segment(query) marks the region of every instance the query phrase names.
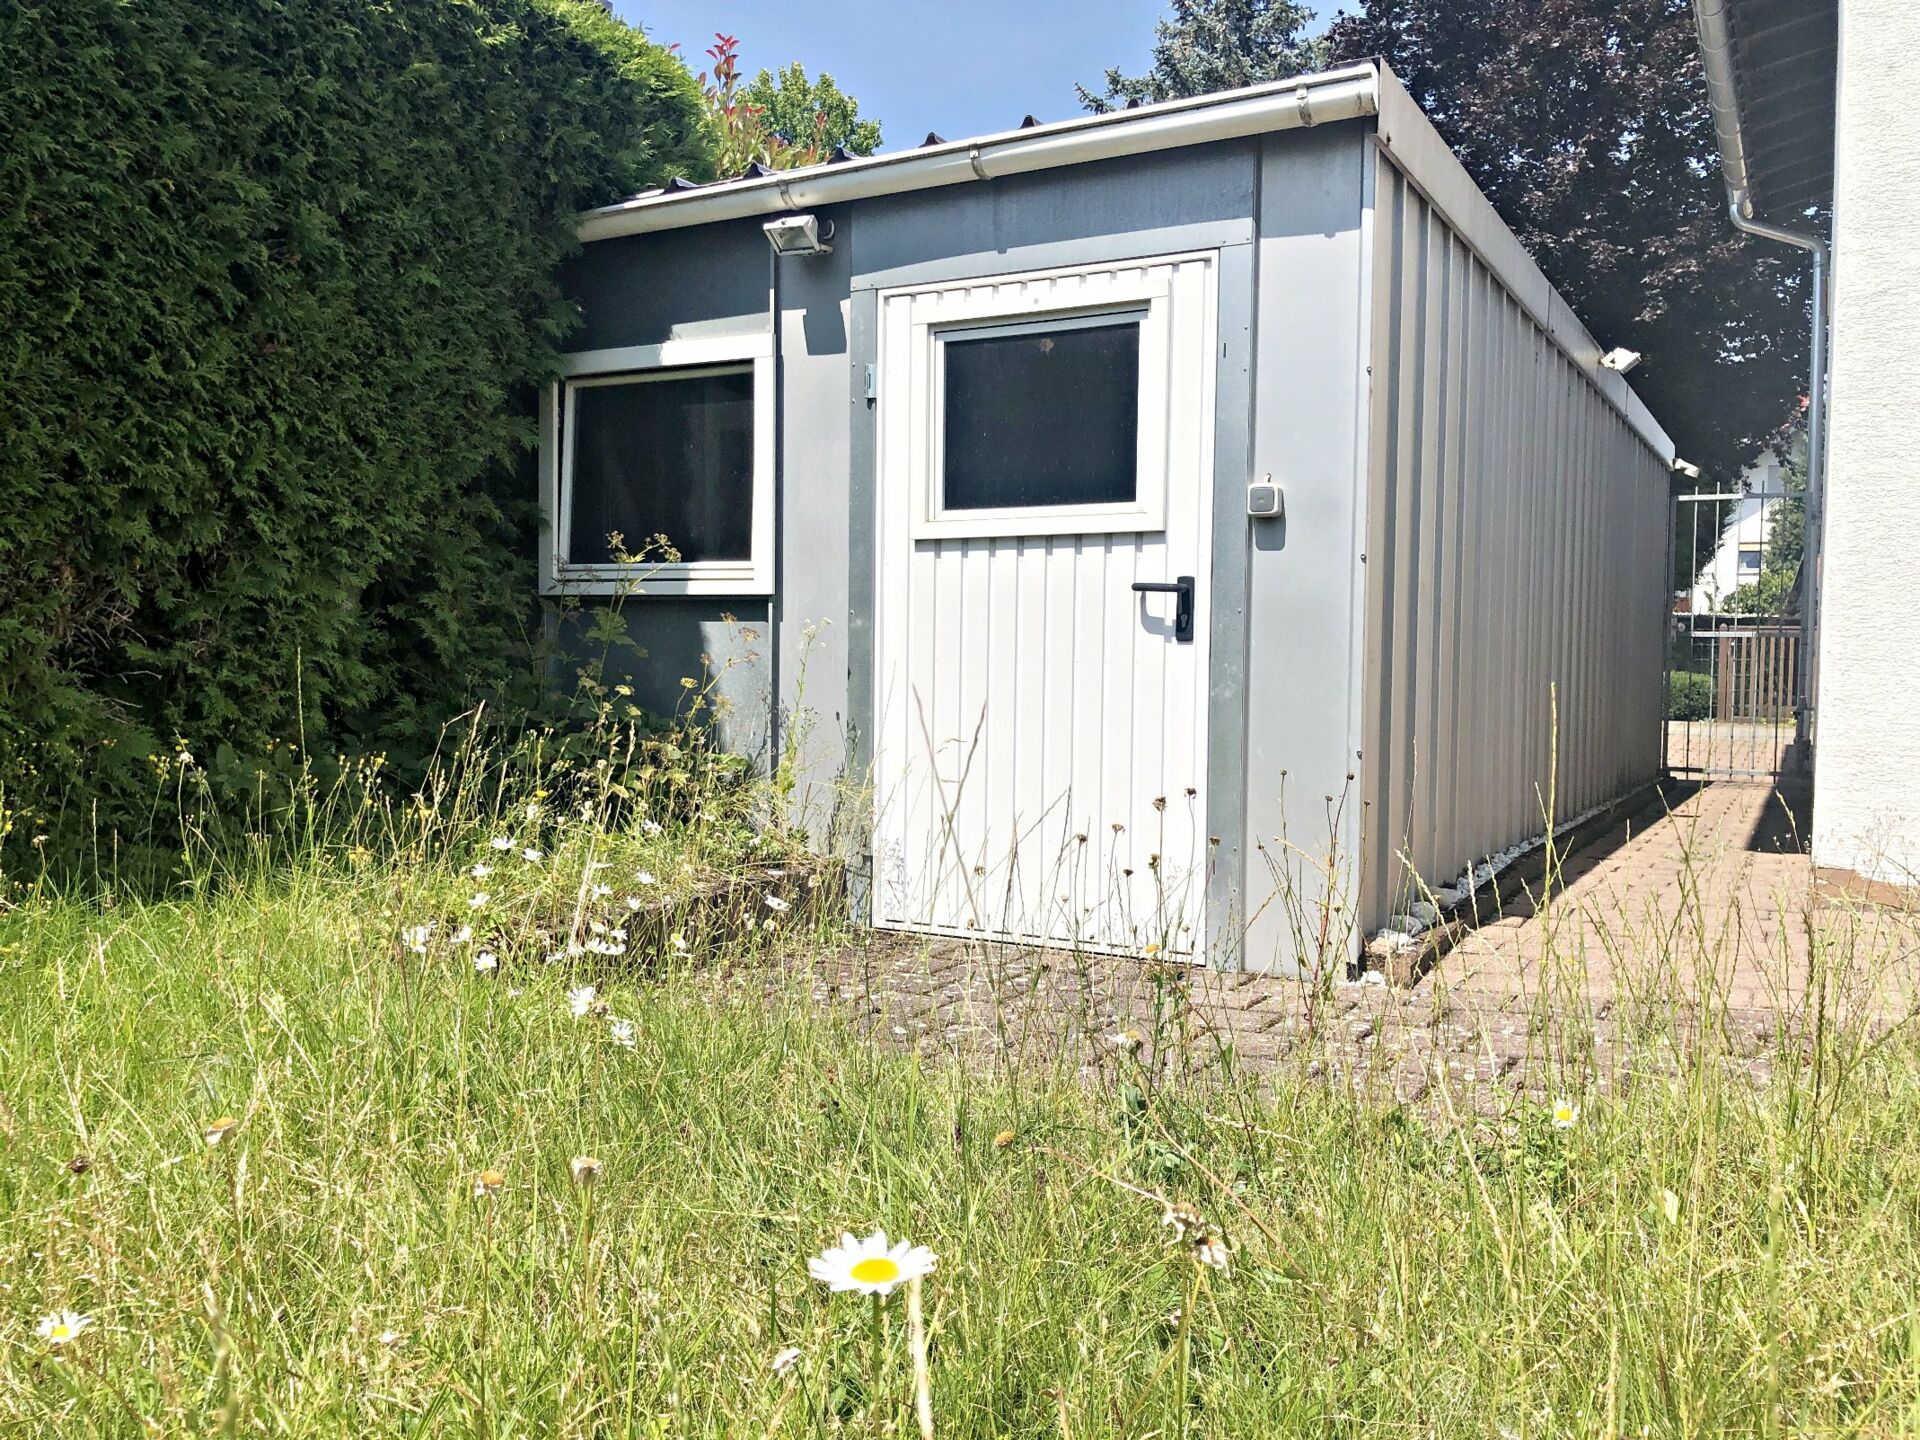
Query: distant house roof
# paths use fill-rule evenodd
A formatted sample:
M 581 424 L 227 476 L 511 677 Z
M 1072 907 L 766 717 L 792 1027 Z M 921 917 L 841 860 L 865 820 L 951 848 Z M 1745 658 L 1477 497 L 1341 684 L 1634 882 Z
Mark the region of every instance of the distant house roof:
M 1715 120 L 1726 178 L 1735 195 L 1746 195 L 1753 216 L 1779 224 L 1803 223 L 1808 211 L 1830 209 L 1833 190 L 1838 0 L 1694 0 L 1710 81 L 1714 89 Z

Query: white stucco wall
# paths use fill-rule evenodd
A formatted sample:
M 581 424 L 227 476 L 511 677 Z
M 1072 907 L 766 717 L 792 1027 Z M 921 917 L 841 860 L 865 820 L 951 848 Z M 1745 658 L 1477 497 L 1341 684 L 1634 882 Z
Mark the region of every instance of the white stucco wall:
M 1902 884 L 1920 882 L 1920 651 L 1912 624 L 1920 594 L 1920 386 L 1920 47 L 1920 7 L 1911 0 L 1841 0 L 1834 248 L 1833 356 L 1827 521 L 1821 614 L 1813 843 L 1815 862 Z

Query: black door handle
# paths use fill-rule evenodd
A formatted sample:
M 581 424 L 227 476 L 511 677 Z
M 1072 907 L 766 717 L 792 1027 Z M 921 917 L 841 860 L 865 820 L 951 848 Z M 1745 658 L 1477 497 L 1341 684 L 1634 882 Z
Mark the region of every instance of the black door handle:
M 1177 596 L 1174 621 L 1174 640 L 1189 643 L 1194 639 L 1194 607 L 1195 581 L 1193 576 L 1180 576 L 1173 582 L 1134 582 L 1131 588 L 1135 593 L 1171 593 Z

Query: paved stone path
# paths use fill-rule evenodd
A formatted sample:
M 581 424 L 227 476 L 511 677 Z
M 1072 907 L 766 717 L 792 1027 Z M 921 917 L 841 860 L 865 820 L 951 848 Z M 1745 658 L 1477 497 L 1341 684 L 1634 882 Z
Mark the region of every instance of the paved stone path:
M 1812 994 L 1883 1025 L 1909 1011 L 1920 966 L 1920 908 L 1868 905 L 1823 893 L 1800 846 L 1801 820 L 1790 801 L 1759 784 L 1673 785 L 1568 857 L 1551 903 L 1538 906 L 1524 893 L 1467 935 L 1411 988 L 1388 987 L 1376 975 L 1316 992 L 1296 981 L 984 943 L 874 934 L 846 952 L 789 966 L 821 1004 L 843 1008 L 883 1043 L 977 1063 L 1052 1064 L 1094 1070 L 1114 1063 L 1123 1047 L 1172 1070 L 1265 1074 L 1285 1065 L 1409 1103 L 1462 1100 L 1480 1110 L 1626 1080 L 1644 1065 L 1665 1066 L 1708 1027 L 1717 1053 L 1764 1084 L 1776 1044 L 1795 1043 Z

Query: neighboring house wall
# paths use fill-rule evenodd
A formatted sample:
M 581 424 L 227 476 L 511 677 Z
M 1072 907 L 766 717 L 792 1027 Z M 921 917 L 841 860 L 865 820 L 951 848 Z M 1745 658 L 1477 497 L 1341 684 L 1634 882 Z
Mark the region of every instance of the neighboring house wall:
M 1763 558 L 1777 506 L 1786 494 L 1780 461 L 1770 453 L 1750 468 L 1741 481 L 1747 498 L 1737 503 L 1713 553 L 1698 570 L 1692 598 L 1692 613 L 1705 614 L 1721 609 L 1726 598 L 1740 586 L 1759 580 L 1762 566 L 1749 558 L 1743 567 L 1742 556 Z
M 1913 462 L 1920 449 L 1920 272 L 1914 259 L 1920 228 L 1920 125 L 1914 118 L 1914 57 L 1920 54 L 1920 9 L 1909 0 L 1845 0 L 1841 3 L 1834 237 L 1833 357 L 1819 666 L 1813 847 L 1816 863 L 1910 885 L 1920 876 L 1920 690 L 1907 618 L 1920 577 L 1920 479 Z

